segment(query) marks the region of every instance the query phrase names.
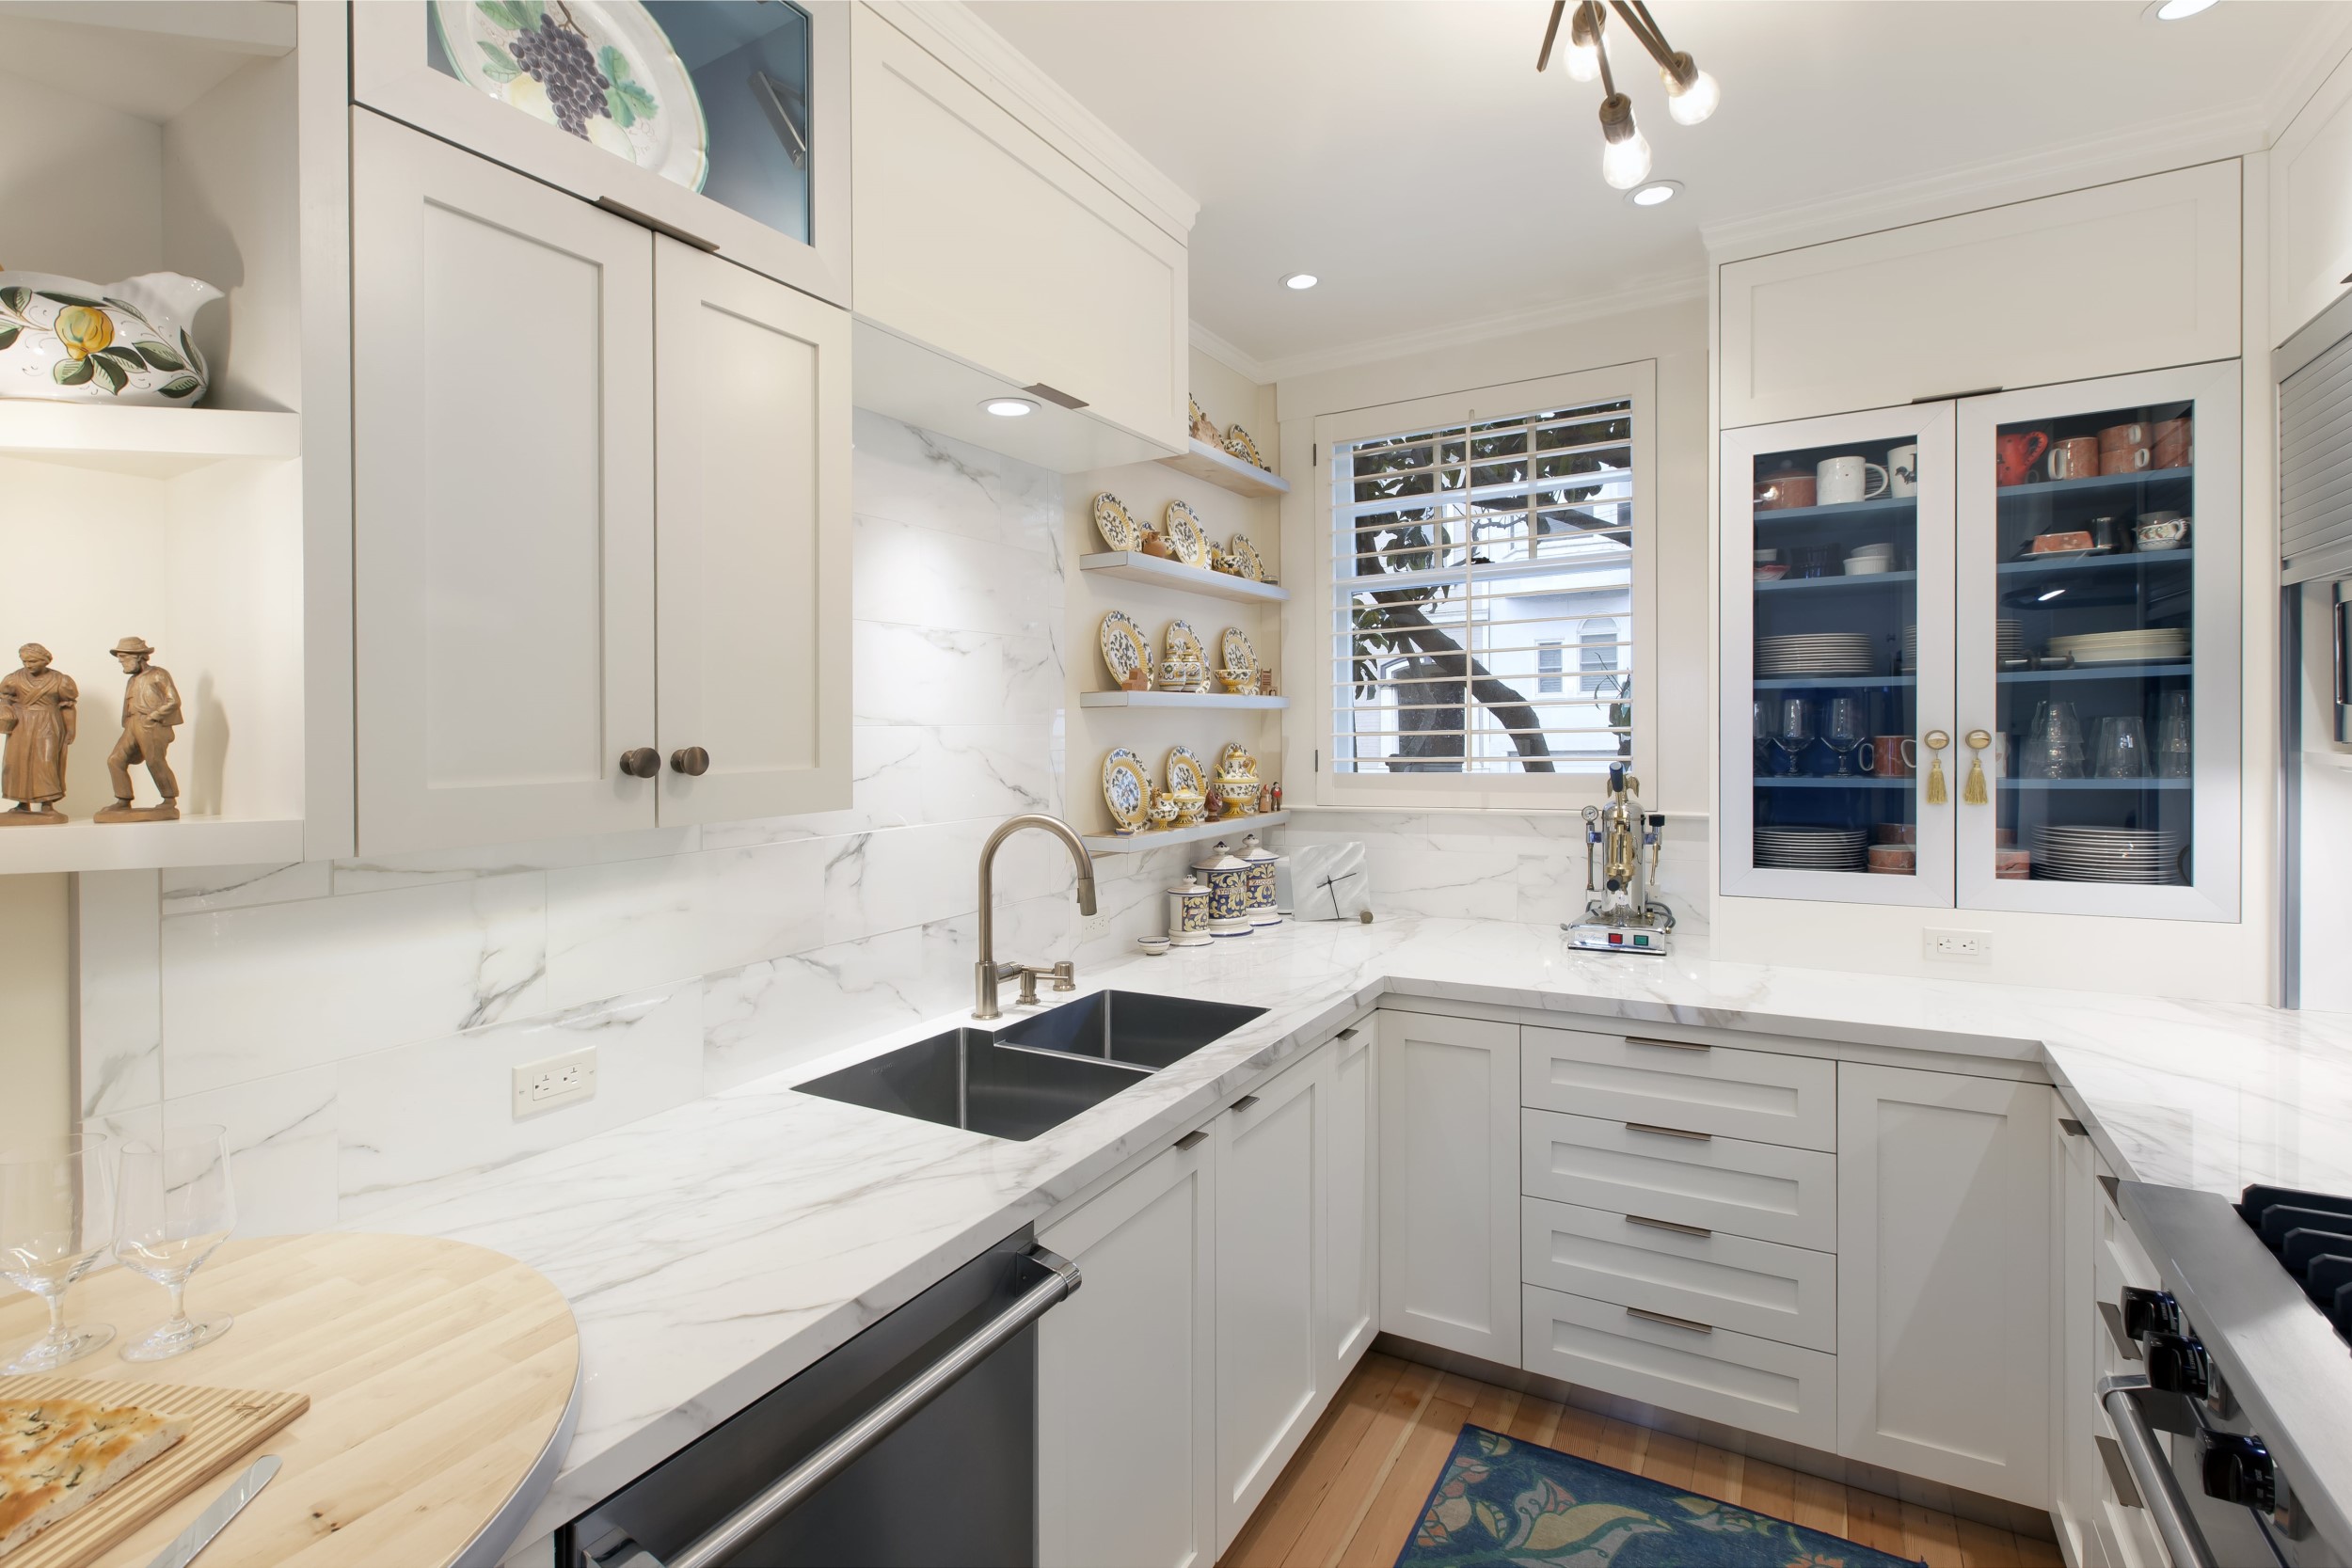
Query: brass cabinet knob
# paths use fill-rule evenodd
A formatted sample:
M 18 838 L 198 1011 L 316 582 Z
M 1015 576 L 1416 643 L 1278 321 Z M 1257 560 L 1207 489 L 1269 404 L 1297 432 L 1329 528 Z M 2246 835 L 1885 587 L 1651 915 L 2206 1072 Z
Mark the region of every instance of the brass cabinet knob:
M 1923 738 L 1923 743 L 1931 751 L 1939 751 L 1950 745 L 1950 737 L 1947 732 L 1939 729 L 1927 732 Z
M 691 777 L 703 775 L 709 768 L 710 756 L 706 749 L 697 746 L 678 749 L 671 753 L 670 766 L 675 771 Z
M 1981 751 L 1992 744 L 1993 737 L 1989 732 L 1980 728 L 1968 731 L 1964 737 L 1965 744 L 1973 751 Z
M 619 760 L 619 768 L 625 775 L 636 778 L 651 778 L 658 773 L 660 767 L 659 753 L 649 747 L 639 747 L 624 752 Z

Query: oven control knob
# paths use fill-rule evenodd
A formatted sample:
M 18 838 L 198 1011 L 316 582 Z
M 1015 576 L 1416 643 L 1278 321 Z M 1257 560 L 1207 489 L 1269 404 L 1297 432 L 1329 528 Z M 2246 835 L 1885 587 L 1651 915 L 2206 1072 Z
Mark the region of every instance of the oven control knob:
M 2201 1465 L 2203 1488 L 2207 1496 L 2227 1502 L 2242 1505 L 2267 1513 L 2276 1507 L 2276 1480 L 2274 1464 L 2264 1444 L 2256 1437 L 2209 1432 L 2203 1435 Z
M 2172 1333 L 2157 1332 L 2149 1336 L 2144 1344 L 2149 1385 L 2155 1389 L 2202 1400 L 2208 1395 L 2212 1384 L 2211 1366 L 2207 1351 L 2198 1339 Z
M 2136 1340 L 2153 1333 L 2181 1334 L 2182 1319 L 2177 1301 L 2167 1291 L 2125 1286 L 2121 1294 L 2121 1310 L 2126 1335 Z

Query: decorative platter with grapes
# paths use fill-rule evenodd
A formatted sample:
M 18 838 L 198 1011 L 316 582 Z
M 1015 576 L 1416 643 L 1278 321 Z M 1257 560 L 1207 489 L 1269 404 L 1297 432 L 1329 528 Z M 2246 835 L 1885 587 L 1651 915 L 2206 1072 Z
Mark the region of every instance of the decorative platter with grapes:
M 707 125 L 690 76 L 660 25 L 638 0 L 435 0 L 430 8 L 443 50 L 461 80 L 558 128 L 691 190 L 700 191 L 708 174 Z

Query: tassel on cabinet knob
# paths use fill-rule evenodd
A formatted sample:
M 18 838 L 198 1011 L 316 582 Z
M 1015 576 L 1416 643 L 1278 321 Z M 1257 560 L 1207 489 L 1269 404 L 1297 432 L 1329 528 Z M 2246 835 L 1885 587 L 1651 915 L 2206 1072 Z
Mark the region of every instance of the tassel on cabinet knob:
M 1972 752 L 1969 773 L 1963 793 L 1964 801 L 1971 804 L 1988 804 L 1989 794 L 1983 768 L 1981 752 L 1993 742 L 1990 733 L 1979 728 L 1967 733 L 1963 739 Z
M 1928 732 L 1921 739 L 1931 753 L 1931 765 L 1924 794 L 1925 803 L 1931 805 L 1947 804 L 1948 795 L 1941 752 L 1951 743 L 1947 733 L 1938 729 Z

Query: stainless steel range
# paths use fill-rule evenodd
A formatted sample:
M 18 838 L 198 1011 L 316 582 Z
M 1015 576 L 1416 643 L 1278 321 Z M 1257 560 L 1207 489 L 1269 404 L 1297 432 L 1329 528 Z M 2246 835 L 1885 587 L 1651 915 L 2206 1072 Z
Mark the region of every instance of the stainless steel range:
M 2160 1270 L 2161 1291 L 2126 1290 L 2119 1305 L 2125 1330 L 2143 1349 L 2146 1374 L 2107 1380 L 2102 1396 L 2138 1488 L 2178 1568 L 2352 1568 L 2352 1198 L 2251 1186 L 2237 1206 L 2213 1195 L 2123 1181 L 2117 1192 L 2122 1212 Z

